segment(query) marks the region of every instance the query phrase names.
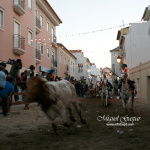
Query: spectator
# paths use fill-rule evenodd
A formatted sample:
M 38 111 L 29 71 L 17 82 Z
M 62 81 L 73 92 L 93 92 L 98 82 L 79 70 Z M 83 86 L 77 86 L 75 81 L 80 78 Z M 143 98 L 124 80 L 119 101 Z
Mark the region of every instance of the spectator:
M 6 75 L 6 79 L 9 73 L 8 72 L 8 70 L 6 70 L 6 63 L 1 63 L 2 67 L 3 65 L 3 70 Z
M 46 72 L 42 72 L 40 76 L 40 77 L 45 78 L 46 78 Z
M 81 97 L 81 85 L 79 81 L 78 81 L 76 86 L 77 90 L 77 96 Z
M 8 97 L 10 93 L 11 95 L 14 91 L 14 86 L 12 85 L 13 81 L 13 78 L 9 77 L 8 77 L 6 82 L 5 89 L 4 87 L 1 91 L 0 89 L 0 96 L 2 97 L 3 109 L 3 115 L 6 116 L 7 116 L 8 110 Z
M 59 81 L 62 80 L 59 76 L 58 79 Z
M 26 85 L 23 80 L 25 77 L 25 72 L 22 72 L 21 75 L 16 78 L 16 81 L 14 89 L 15 92 L 19 92 L 20 89 L 22 92 L 25 91 Z M 17 95 L 14 96 L 15 98 L 16 103 L 18 100 L 19 102 L 19 96 Z M 22 95 L 22 101 L 24 101 L 24 95 Z
M 36 66 L 32 65 L 26 70 L 25 71 L 25 78 L 23 79 L 25 86 L 24 93 L 26 90 L 26 83 L 29 78 L 35 75 L 34 74 L 35 67 Z M 29 108 L 29 104 L 27 103 L 26 102 L 24 110 L 28 110 Z M 22 99 L 24 101 L 25 96 L 23 94 Z
M 54 71 L 55 70 L 51 70 L 50 73 L 50 81 L 54 81 L 54 73 L 53 75 Z
M 71 75 L 70 82 L 73 83 L 74 79 L 73 75 L 72 77 Z
M 3 71 L 3 67 L 4 66 L 0 65 L 0 90 L 1 90 L 6 87 L 5 86 L 6 82 L 5 84 L 6 79 L 6 76 L 4 72 Z
M 26 81 L 25 83 L 23 78 L 23 84 L 22 82 L 21 89 L 24 94 L 26 91 L 27 86 L 26 85 Z M 22 95 L 22 101 L 25 101 L 25 95 Z
M 23 80 L 25 77 L 25 72 L 22 72 L 20 76 L 18 76 L 18 85 L 21 86 L 22 86 L 23 82 L 24 84 Z
M 73 79 L 71 83 L 75 86 L 76 82 L 76 78 L 74 81 Z
M 27 70 L 25 70 L 27 77 L 27 81 L 30 77 L 34 76 L 34 74 L 35 66 L 31 65 Z
M 15 80 L 19 75 L 19 71 L 22 67 L 22 64 L 21 59 L 17 59 L 17 60 L 13 62 L 11 69 L 9 73 L 10 75 L 13 79 L 13 86 L 15 84 Z
M 55 81 L 59 81 L 58 76 L 56 76 Z
M 34 76 L 35 67 L 36 66 L 32 65 L 29 67 L 30 71 L 30 77 Z
M 47 80 L 50 81 L 51 73 L 49 72 L 46 77 Z
M 20 87 L 18 86 L 19 76 L 18 78 L 17 76 L 16 81 L 14 85 L 14 92 L 18 92 L 20 90 L 18 88 Z M 17 102 L 19 100 L 19 96 L 18 95 L 14 95 L 15 102 Z
M 81 95 L 79 96 L 83 97 L 84 93 L 84 89 L 83 84 L 82 82 L 80 85 L 80 91 Z
M 67 73 L 64 79 L 66 80 L 69 80 L 69 77 Z
M 77 94 L 78 86 L 78 81 L 75 81 L 75 86 L 74 84 L 76 91 Z

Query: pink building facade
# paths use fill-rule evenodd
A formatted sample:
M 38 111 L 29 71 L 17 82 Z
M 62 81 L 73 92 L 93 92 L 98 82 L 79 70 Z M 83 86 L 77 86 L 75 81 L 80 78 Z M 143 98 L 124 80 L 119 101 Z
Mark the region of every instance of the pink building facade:
M 59 43 L 57 43 L 58 49 L 57 47 L 57 52 L 58 58 L 57 56 L 58 64 L 58 76 L 62 77 L 60 78 L 65 78 L 66 74 L 71 75 L 69 76 L 74 76 L 75 79 L 75 70 L 74 68 L 74 74 L 71 73 L 71 69 L 72 71 L 73 69 L 70 68 L 73 67 L 71 64 L 72 59 L 74 62 L 74 66 L 77 58 L 71 53 L 69 51 L 63 44 Z
M 45 0 L 7 0 L 3 1 L 0 1 L 0 61 L 4 61 L 7 62 L 9 58 L 14 59 L 21 59 L 23 63 L 23 69 L 27 68 L 31 65 L 36 66 L 36 72 L 38 72 L 53 69 L 57 70 L 57 46 L 56 41 L 57 43 L 56 32 L 56 26 L 62 23 L 62 22 L 48 2 Z

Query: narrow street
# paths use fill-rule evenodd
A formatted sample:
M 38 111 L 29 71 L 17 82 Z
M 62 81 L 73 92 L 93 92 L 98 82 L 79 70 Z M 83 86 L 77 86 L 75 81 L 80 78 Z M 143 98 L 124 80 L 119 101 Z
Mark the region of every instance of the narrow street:
M 11 107 L 11 111 L 7 117 L 3 117 L 0 113 L 0 140 L 0 149 L 11 150 L 9 149 L 16 150 L 47 150 L 45 149 L 54 150 L 89 150 L 110 149 L 119 150 L 124 149 L 129 150 L 146 149 L 150 149 L 150 130 L 149 126 L 150 122 L 150 106 L 144 104 L 140 104 L 135 101 L 134 110 L 135 114 L 127 117 L 134 117 L 134 118 L 141 117 L 139 121 L 133 121 L 135 126 L 108 126 L 106 125 L 109 121 L 102 120 L 100 121 L 97 120 L 98 116 L 113 117 L 119 116 L 119 118 L 127 116 L 126 115 L 123 110 L 121 100 L 111 99 L 111 105 L 107 107 L 103 107 L 102 102 L 97 98 L 92 99 L 87 97 L 88 98 L 81 98 L 77 99 L 81 102 L 82 111 L 84 116 L 87 120 L 90 129 L 80 123 L 79 118 L 77 114 L 73 108 L 73 113 L 77 119 L 77 121 L 74 125 L 75 127 L 68 129 L 59 124 L 58 127 L 58 136 L 54 135 L 51 125 L 48 120 L 44 114 L 37 105 L 37 103 L 30 104 L 30 110 L 23 110 L 24 105 L 17 105 Z

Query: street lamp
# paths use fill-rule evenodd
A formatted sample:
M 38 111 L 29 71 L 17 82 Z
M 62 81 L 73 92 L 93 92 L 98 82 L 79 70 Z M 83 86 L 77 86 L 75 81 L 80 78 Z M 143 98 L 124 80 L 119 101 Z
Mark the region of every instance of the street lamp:
M 119 55 L 117 58 L 117 63 L 120 63 L 121 61 L 121 57 Z

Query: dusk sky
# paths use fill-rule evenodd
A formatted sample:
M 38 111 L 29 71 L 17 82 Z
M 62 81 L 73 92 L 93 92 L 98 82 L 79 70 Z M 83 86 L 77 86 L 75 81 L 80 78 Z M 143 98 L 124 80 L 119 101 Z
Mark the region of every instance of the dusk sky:
M 140 22 L 145 9 L 150 4 L 150 0 L 128 0 L 124 1 L 120 0 L 66 0 L 48 0 L 50 4 L 53 8 L 62 21 L 63 23 L 59 25 L 56 29 L 57 42 L 61 43 L 69 50 L 80 49 L 84 52 L 84 56 L 89 58 L 91 62 L 96 64 L 97 68 L 111 67 L 111 56 L 109 51 L 113 49 L 119 45 L 119 43 L 116 39 L 118 30 L 124 27 L 118 27 L 116 26 L 121 26 L 125 24 L 124 28 L 130 24 L 128 23 Z M 97 31 L 101 29 L 103 31 Z M 118 28 L 112 28 L 116 27 Z

